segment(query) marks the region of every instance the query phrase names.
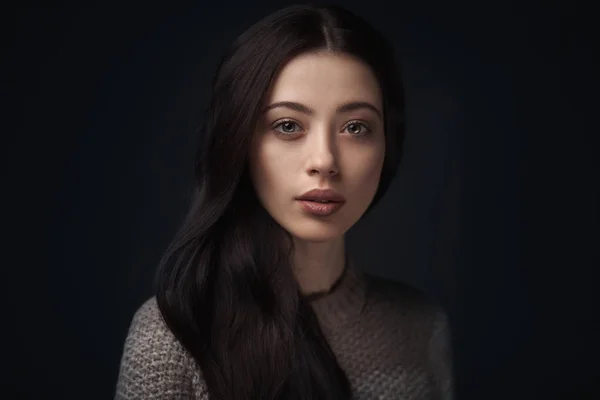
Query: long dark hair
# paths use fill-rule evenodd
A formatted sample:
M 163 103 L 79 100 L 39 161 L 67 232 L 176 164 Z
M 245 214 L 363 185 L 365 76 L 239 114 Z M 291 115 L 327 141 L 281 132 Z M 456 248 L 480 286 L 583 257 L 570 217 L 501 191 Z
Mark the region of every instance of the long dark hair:
M 266 17 L 239 36 L 222 59 L 212 84 L 212 96 L 201 127 L 204 142 L 198 150 L 195 169 L 196 184 L 195 195 L 188 214 L 162 259 L 156 277 L 156 297 L 161 314 L 172 332 L 197 362 L 211 397 L 218 400 L 269 399 L 348 399 L 352 397 L 351 385 L 325 338 L 309 302 L 302 296 L 292 271 L 291 258 L 293 247 L 290 235 L 262 207 L 253 189 L 247 167 L 249 141 L 256 125 L 263 98 L 276 74 L 288 60 L 306 51 L 324 50 L 355 55 L 371 67 L 380 85 L 383 98 L 386 153 L 378 190 L 367 212 L 377 204 L 387 189 L 397 169 L 404 134 L 403 113 L 404 107 L 403 92 L 390 44 L 364 20 L 337 6 L 318 6 L 312 4 L 286 7 Z

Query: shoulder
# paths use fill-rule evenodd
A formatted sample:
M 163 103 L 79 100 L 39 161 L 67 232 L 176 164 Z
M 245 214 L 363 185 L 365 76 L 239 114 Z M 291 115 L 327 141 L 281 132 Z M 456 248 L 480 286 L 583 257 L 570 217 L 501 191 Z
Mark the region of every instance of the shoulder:
M 157 304 L 156 298 L 152 297 L 144 302 L 135 312 L 130 325 L 125 343 L 125 348 L 132 351 L 129 355 L 133 356 L 145 354 L 150 350 L 157 354 L 164 354 L 164 351 L 169 351 L 169 357 L 179 356 L 183 357 L 183 348 L 167 326 L 163 319 Z M 161 361 L 158 357 L 155 361 Z
M 447 313 L 443 306 L 423 291 L 407 283 L 367 274 L 365 274 L 366 288 L 366 302 L 371 311 L 379 315 L 381 319 L 391 324 L 400 324 L 405 327 L 409 326 L 423 333 L 433 341 L 448 340 L 450 330 Z
M 370 307 L 370 313 L 390 329 L 387 330 L 403 337 L 406 343 L 410 343 L 415 354 L 422 358 L 419 362 L 426 364 L 436 391 L 440 394 L 440 398 L 449 399 L 453 398 L 452 378 L 452 359 L 451 330 L 447 313 L 441 305 L 421 290 L 406 283 L 387 279 L 366 274 L 367 292 L 367 303 Z
M 196 368 L 192 357 L 175 337 L 164 321 L 157 304 L 156 298 L 152 297 L 144 302 L 135 312 L 128 330 L 123 348 L 116 391 L 116 400 L 149 398 L 164 398 L 191 399 L 197 390 Z

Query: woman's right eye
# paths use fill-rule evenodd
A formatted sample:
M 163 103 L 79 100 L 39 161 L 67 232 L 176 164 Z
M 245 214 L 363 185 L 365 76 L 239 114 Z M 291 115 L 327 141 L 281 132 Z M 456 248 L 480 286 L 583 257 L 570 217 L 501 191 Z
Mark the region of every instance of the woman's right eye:
M 277 123 L 273 125 L 273 129 L 283 134 L 284 135 L 290 135 L 298 132 L 293 128 L 298 127 L 299 127 L 297 123 L 293 121 L 285 120 L 287 121 L 282 121 Z

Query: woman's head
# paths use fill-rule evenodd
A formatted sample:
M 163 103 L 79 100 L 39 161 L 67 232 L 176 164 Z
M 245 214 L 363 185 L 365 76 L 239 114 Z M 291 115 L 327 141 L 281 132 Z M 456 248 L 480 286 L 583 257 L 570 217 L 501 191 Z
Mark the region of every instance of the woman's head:
M 258 22 L 237 38 L 218 66 L 202 131 L 205 137 L 196 159 L 197 192 L 187 216 L 163 258 L 156 277 L 156 300 L 167 325 L 199 365 L 211 397 L 223 399 L 350 399 L 351 385 L 325 338 L 312 308 L 301 292 L 292 271 L 290 236 L 312 241 L 326 241 L 341 235 L 381 199 L 397 169 L 403 135 L 403 97 L 391 46 L 364 20 L 338 7 L 303 5 L 284 8 Z M 300 211 L 295 198 L 314 188 L 332 188 L 347 200 L 343 207 L 329 217 L 309 217 Z M 274 106 L 283 101 L 290 107 Z
M 379 183 L 385 155 L 384 117 L 382 96 L 377 79 L 368 65 L 361 60 L 345 53 L 327 51 L 309 52 L 298 55 L 286 63 L 276 77 L 267 95 L 253 135 L 249 153 L 249 169 L 252 182 L 261 203 L 275 220 L 294 237 L 306 241 L 326 241 L 340 236 L 362 216 L 373 199 Z M 334 189 L 344 200 L 343 205 L 333 214 L 322 216 L 307 212 L 298 198 L 311 189 Z
M 404 129 L 402 118 L 404 105 L 402 89 L 391 47 L 379 33 L 363 20 L 339 8 L 301 5 L 281 9 L 253 26 L 238 38 L 222 61 L 213 85 L 213 96 L 205 131 L 210 137 L 199 154 L 198 178 L 210 193 L 227 193 L 236 197 L 258 196 L 259 202 L 279 224 L 294 236 L 308 240 L 326 240 L 342 234 L 377 203 L 386 191 L 399 163 Z M 343 196 L 347 202 L 338 211 L 328 217 L 316 218 L 303 212 L 295 198 L 314 188 L 331 188 Z M 269 108 L 280 102 L 297 103 L 313 111 L 312 116 L 293 105 Z M 363 103 L 373 107 L 348 107 L 340 113 L 339 107 L 353 103 Z M 233 187 L 238 180 L 250 179 L 252 184 Z M 251 194 L 245 191 L 249 186 L 253 189 Z

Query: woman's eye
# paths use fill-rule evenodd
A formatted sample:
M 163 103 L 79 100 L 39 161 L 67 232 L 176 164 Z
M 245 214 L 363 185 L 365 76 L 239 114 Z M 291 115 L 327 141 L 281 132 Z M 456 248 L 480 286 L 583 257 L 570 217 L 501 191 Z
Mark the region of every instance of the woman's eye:
M 369 132 L 370 130 L 368 127 L 361 123 L 357 122 L 352 122 L 346 126 L 346 130 L 352 135 L 363 135 Z
M 273 128 L 274 129 L 284 134 L 292 134 L 297 132 L 293 129 L 298 126 L 295 122 L 291 121 L 284 121 L 275 125 Z

